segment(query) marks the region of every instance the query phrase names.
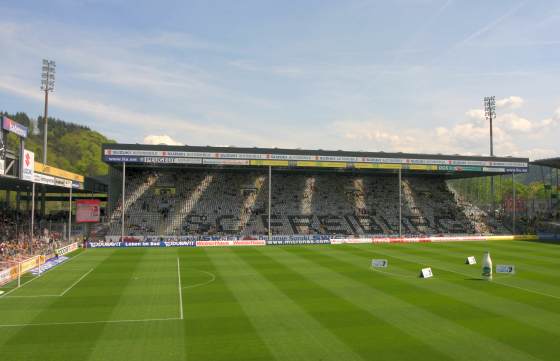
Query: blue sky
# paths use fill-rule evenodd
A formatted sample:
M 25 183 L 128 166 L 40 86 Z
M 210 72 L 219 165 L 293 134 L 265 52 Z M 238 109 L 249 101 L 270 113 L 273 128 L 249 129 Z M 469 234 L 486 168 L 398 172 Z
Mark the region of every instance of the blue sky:
M 560 3 L 556 1 L 458 0 L 330 1 L 156 1 L 92 0 L 0 1 L 0 109 L 11 112 L 24 111 L 35 117 L 42 113 L 42 95 L 39 89 L 41 58 L 57 61 L 56 91 L 51 96 L 50 115 L 89 126 L 121 142 L 167 142 L 196 145 L 221 145 L 472 154 L 488 154 L 488 128 L 482 109 L 482 97 L 496 95 L 495 154 L 539 158 L 560 154 Z

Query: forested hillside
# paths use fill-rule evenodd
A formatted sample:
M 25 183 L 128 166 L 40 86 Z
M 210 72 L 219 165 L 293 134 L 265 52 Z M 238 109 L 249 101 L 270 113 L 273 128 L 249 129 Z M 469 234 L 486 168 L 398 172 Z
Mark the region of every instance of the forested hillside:
M 84 126 L 48 117 L 48 164 L 65 170 L 88 176 L 103 175 L 107 173 L 107 165 L 101 161 L 101 144 L 106 143 L 113 143 L 114 141 L 107 138 L 103 135 Z M 29 128 L 30 134 L 26 140 L 26 148 L 34 152 L 36 161 L 43 161 L 43 118 L 31 119 L 26 113 L 18 113 L 14 114 L 0 113 Z M 8 140 L 8 147 L 15 150 L 17 138 L 14 134 L 10 134 Z

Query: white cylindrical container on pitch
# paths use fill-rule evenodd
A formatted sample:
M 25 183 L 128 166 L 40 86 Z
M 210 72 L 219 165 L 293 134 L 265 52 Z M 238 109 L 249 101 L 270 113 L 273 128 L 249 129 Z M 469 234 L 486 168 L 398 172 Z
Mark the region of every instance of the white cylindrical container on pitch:
M 492 278 L 492 269 L 493 271 L 492 261 L 489 252 L 485 252 L 483 256 L 482 269 L 482 276 L 486 279 L 491 280 Z

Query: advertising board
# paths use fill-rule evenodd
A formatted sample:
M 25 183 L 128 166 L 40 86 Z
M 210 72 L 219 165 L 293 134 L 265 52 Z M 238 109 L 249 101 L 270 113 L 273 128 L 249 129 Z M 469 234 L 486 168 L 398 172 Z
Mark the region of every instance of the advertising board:
M 146 241 L 130 242 L 110 241 L 88 242 L 88 248 L 127 248 L 150 247 L 196 247 L 196 241 L 192 240 L 166 240 L 164 241 Z
M 28 128 L 24 126 L 5 116 L 3 116 L 2 119 L 2 127 L 3 129 L 13 133 L 21 137 L 26 138 L 28 134 Z
M 78 243 L 76 242 L 73 243 L 68 245 L 60 248 L 56 250 L 56 254 L 60 256 L 63 255 L 70 253 L 78 249 Z
M 100 212 L 101 204 L 100 200 L 96 199 L 84 199 L 76 201 L 76 223 L 95 223 L 99 222 L 100 218 Z
M 268 240 L 266 241 L 266 245 L 310 245 L 327 244 L 331 244 L 331 240 L 327 239 L 271 239 L 273 240 Z
M 34 182 L 34 152 L 29 151 L 24 149 L 22 153 L 23 158 L 22 179 Z
M 40 173 L 51 176 L 79 182 L 84 182 L 84 176 L 61 169 L 55 167 L 49 166 L 39 162 L 35 162 L 35 172 Z

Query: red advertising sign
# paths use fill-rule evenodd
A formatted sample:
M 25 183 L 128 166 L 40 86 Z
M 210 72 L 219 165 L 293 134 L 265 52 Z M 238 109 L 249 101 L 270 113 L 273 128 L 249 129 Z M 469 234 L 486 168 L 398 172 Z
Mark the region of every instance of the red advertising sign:
M 94 199 L 90 200 L 87 199 L 83 200 L 76 200 L 76 223 L 95 223 L 100 221 L 100 200 Z

